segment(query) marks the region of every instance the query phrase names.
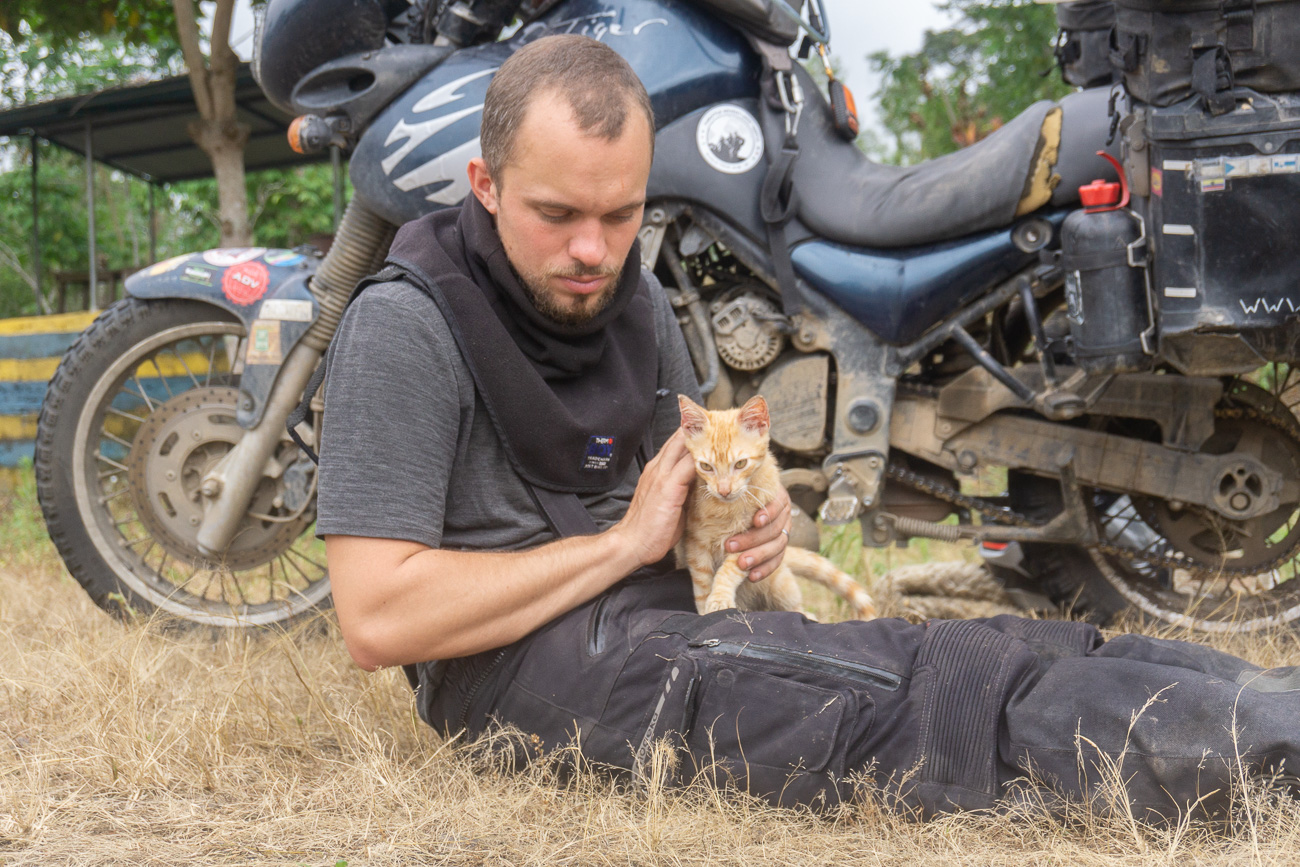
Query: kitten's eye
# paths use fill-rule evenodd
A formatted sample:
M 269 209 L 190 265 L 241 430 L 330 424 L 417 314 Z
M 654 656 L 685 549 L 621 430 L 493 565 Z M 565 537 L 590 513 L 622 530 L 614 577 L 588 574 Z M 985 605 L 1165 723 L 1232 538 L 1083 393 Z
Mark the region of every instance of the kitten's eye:
M 714 473 L 714 468 L 711 464 L 704 462 L 699 462 L 697 465 L 700 471 L 707 473 Z
M 749 462 L 747 458 L 743 458 L 735 462 L 732 469 L 739 470 L 744 468 Z

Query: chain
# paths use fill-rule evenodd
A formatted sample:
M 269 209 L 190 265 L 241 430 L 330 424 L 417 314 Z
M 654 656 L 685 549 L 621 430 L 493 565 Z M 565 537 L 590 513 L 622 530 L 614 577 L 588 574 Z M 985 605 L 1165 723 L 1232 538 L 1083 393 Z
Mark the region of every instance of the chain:
M 992 500 L 964 494 L 958 489 L 917 473 L 895 461 L 891 461 L 886 468 L 886 476 L 920 492 L 960 508 L 975 512 L 995 524 L 1025 528 L 1040 527 L 1044 524 Z M 1130 548 L 1105 541 L 1089 547 L 1101 553 L 1158 568 L 1181 569 L 1201 578 L 1250 577 L 1277 569 L 1291 559 L 1299 542 L 1269 563 L 1247 569 L 1226 566 L 1210 567 L 1200 564 L 1183 554 L 1157 554 L 1149 551 Z M 1223 407 L 1215 410 L 1216 419 L 1249 419 L 1267 424 L 1295 440 L 1296 432 L 1291 425 L 1273 415 L 1263 413 L 1253 408 Z

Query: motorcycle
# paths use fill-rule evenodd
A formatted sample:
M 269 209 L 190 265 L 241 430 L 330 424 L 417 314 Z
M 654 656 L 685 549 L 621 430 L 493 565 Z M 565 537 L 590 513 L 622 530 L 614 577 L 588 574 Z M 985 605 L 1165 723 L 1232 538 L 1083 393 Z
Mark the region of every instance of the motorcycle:
M 381 266 L 396 226 L 465 197 L 465 163 L 479 153 L 479 114 L 492 73 L 518 47 L 549 33 L 586 33 L 622 53 L 645 83 L 657 118 L 656 155 L 640 237 L 643 260 L 669 292 L 710 407 L 735 406 L 759 391 L 767 398 L 784 481 L 800 514 L 793 538 L 816 547 L 816 524 L 860 523 L 865 545 L 886 546 L 921 538 L 976 542 L 995 574 L 1027 604 L 1071 606 L 1101 621 L 1125 612 L 1209 632 L 1265 628 L 1300 618 L 1300 438 L 1285 270 L 1236 256 L 1228 274 L 1175 275 L 1187 262 L 1159 254 L 1199 234 L 1196 197 L 1220 183 L 1190 135 L 1149 135 L 1177 125 L 1209 135 L 1192 98 L 1171 108 L 1147 105 L 1105 86 L 1034 106 L 973 147 L 915 167 L 874 165 L 852 143 L 851 107 L 832 81 L 829 102 L 787 49 L 801 32 L 825 45 L 827 16 L 815 0 L 805 13 L 781 0 L 271 0 L 258 23 L 255 74 L 270 100 L 299 116 L 289 133 L 300 149 L 348 148 L 354 193 L 328 254 L 255 248 L 193 253 L 154 265 L 126 281 L 127 298 L 106 310 L 61 360 L 40 415 L 36 457 L 38 493 L 50 534 L 71 572 L 101 607 L 118 612 L 160 612 L 211 626 L 242 627 L 288 623 L 329 602 L 328 570 L 313 528 L 316 471 L 285 425 L 319 366 L 355 284 Z M 1255 143 L 1272 148 L 1296 127 L 1292 96 L 1251 93 Z M 291 421 L 294 435 L 317 446 L 324 402 L 317 396 Z M 1110 152 L 1125 160 L 1115 172 L 1098 155 Z M 516 15 L 524 23 L 507 38 L 497 38 Z

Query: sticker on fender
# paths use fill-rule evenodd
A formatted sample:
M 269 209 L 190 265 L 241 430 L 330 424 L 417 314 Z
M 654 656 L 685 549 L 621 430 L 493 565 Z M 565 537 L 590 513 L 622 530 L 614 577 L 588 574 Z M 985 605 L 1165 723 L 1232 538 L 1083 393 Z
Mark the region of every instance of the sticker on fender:
M 281 345 L 280 321 L 258 319 L 253 322 L 249 332 L 248 347 L 245 360 L 246 364 L 260 364 L 279 365 L 283 360 Z
M 304 322 L 312 322 L 313 303 L 307 300 L 271 298 L 264 300 L 258 314 L 259 319 Z
M 268 271 L 266 266 L 259 262 L 247 262 L 228 268 L 222 278 L 222 291 L 226 298 L 236 305 L 245 306 L 253 303 L 262 298 L 268 288 Z

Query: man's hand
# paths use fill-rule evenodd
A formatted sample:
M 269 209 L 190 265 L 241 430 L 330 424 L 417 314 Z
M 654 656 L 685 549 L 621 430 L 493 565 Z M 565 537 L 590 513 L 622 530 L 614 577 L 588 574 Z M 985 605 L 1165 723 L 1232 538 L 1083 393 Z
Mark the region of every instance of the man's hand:
M 726 542 L 726 551 L 733 553 L 740 552 L 739 563 L 741 568 L 747 570 L 749 580 L 758 581 L 768 577 L 779 568 L 789 539 L 788 532 L 792 524 L 791 506 L 788 493 L 783 487 L 778 487 L 776 494 L 771 502 L 756 514 L 752 529 L 732 537 Z
M 658 562 L 670 552 L 682 535 L 684 524 L 684 507 L 695 472 L 693 460 L 685 447 L 683 433 L 679 428 L 665 443 L 654 458 L 647 463 L 638 483 L 631 503 L 625 516 L 610 532 L 619 535 L 630 552 L 634 553 L 641 566 Z

